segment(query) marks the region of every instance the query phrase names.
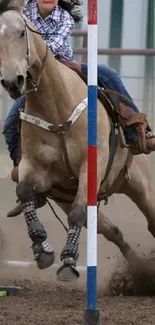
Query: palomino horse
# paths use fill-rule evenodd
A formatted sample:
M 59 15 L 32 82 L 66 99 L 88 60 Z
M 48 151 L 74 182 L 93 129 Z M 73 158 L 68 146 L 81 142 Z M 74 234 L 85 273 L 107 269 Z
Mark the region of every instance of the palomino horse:
M 50 193 L 56 202 L 68 216 L 69 229 L 67 235 L 67 241 L 61 253 L 61 265 L 57 273 L 60 280 L 77 278 L 79 274 L 75 266 L 78 258 L 79 240 L 82 227 L 86 225 L 87 187 L 87 122 L 86 101 L 87 87 L 85 83 L 76 72 L 59 62 L 47 48 L 41 36 L 36 33 L 34 28 L 22 14 L 23 0 L 1 0 L 0 15 L 0 58 L 1 80 L 2 85 L 8 92 L 13 99 L 26 94 L 26 105 L 24 111 L 19 114 L 22 120 L 21 131 L 21 145 L 22 151 L 19 166 L 19 181 L 16 192 L 18 197 L 22 204 L 23 212 L 27 225 L 29 235 L 31 239 L 34 256 L 40 269 L 50 266 L 54 261 L 54 251 L 47 241 L 47 235 L 43 225 L 39 222 L 36 211 L 36 202 L 38 195 L 46 195 Z M 151 183 L 151 178 L 148 160 L 144 154 L 133 158 L 127 177 L 122 177 L 122 183 L 115 192 L 124 193 L 133 200 L 147 218 L 149 231 L 155 236 L 155 193 Z M 100 198 L 112 186 L 126 163 L 129 149 L 120 147 L 121 136 L 119 131 L 117 148 L 111 169 L 105 180 L 105 177 L 110 154 L 109 141 L 112 126 L 111 119 L 101 102 L 98 99 L 98 164 L 97 190 Z M 133 251 L 128 243 L 124 241 L 123 236 L 119 229 L 108 220 L 99 209 L 98 214 L 98 232 L 117 245 L 126 259 L 130 261 Z

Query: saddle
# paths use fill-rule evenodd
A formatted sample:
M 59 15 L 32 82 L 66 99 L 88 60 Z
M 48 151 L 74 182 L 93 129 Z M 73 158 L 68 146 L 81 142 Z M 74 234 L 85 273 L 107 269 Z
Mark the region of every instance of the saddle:
M 114 193 L 118 192 L 124 182 L 124 178 L 129 179 L 128 171 L 132 163 L 133 155 L 134 154 L 144 153 L 147 154 L 149 153 L 147 148 L 146 141 L 146 130 L 151 132 L 148 122 L 146 118 L 146 114 L 142 113 L 135 113 L 130 106 L 130 100 L 125 96 L 114 91 L 108 89 L 104 89 L 99 79 L 98 82 L 98 98 L 104 106 L 108 114 L 111 119 L 111 132 L 109 140 L 109 147 L 110 151 L 109 158 L 104 179 L 101 183 L 101 187 L 105 190 L 99 191 L 98 198 L 98 202 L 104 200 L 106 205 L 108 202 L 108 198 Z M 131 148 L 126 142 L 125 137 L 121 137 L 121 146 L 122 148 L 126 147 L 128 149 L 127 153 L 127 157 L 123 167 L 120 172 L 118 176 L 112 185 L 108 189 L 106 185 L 105 187 L 105 182 L 110 172 L 113 163 L 117 148 L 118 144 L 118 134 L 121 135 L 120 128 L 122 128 L 124 135 L 128 128 L 133 128 L 133 127 L 137 130 L 138 140 L 139 144 L 137 153 L 133 153 Z M 62 61 L 60 62 L 64 64 L 75 71 L 79 75 L 83 81 L 87 84 L 87 77 L 82 72 L 81 65 L 75 62 Z M 126 101 L 126 105 L 121 102 L 119 98 L 123 98 L 123 101 Z
M 115 91 L 103 88 L 103 86 L 98 79 L 98 98 L 104 106 L 115 127 L 117 126 L 117 128 L 121 127 L 124 133 L 125 134 L 128 129 L 133 127 L 136 129 L 139 143 L 138 147 L 140 152 L 137 152 L 137 154 L 142 153 L 148 154 L 149 153 L 147 149 L 146 140 L 146 130 L 151 132 L 151 129 L 148 123 L 145 113 L 135 113 L 130 106 L 130 100 L 125 96 Z M 87 77 L 82 73 L 81 64 L 74 61 L 68 61 L 60 60 L 60 62 L 66 65 L 77 73 L 87 85 Z M 122 142 L 121 146 L 130 148 L 130 145 L 126 143 L 125 139 L 122 138 Z M 121 102 L 121 98 L 127 103 L 126 105 Z

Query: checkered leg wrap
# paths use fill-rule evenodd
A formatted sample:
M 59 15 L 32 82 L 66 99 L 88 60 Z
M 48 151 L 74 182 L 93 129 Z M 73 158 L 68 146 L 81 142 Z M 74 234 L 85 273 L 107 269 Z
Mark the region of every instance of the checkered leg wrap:
M 81 230 L 81 228 L 74 226 L 75 227 L 70 227 L 68 233 L 67 239 L 67 243 L 63 250 L 62 251 L 60 258 L 61 258 L 61 261 L 69 257 L 73 257 L 76 261 L 78 259 L 79 253 L 79 242 Z
M 27 202 L 23 204 L 22 203 L 23 213 L 24 214 L 28 229 L 28 231 L 30 238 L 34 241 L 38 239 L 36 238 L 40 239 L 41 242 L 43 242 L 46 240 L 47 236 L 46 232 L 40 222 L 37 216 L 36 212 L 35 203 L 33 202 Z M 34 225 L 33 227 L 31 226 Z

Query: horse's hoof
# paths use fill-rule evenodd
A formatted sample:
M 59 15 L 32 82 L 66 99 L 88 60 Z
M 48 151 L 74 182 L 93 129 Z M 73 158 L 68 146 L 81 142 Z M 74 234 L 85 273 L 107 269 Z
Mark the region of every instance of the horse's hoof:
M 40 269 L 45 269 L 49 267 L 54 263 L 55 259 L 55 255 L 54 251 L 50 253 L 43 252 L 40 254 L 36 260 L 37 264 L 37 267 Z
M 45 241 L 43 242 L 38 244 L 38 243 L 33 242 L 32 247 L 33 252 L 35 261 L 36 261 L 37 265 L 39 269 L 44 269 L 49 267 L 54 263 L 55 259 L 55 254 L 51 246 L 49 245 L 47 241 Z
M 59 281 L 70 282 L 76 281 L 79 277 L 80 275 L 78 271 L 75 266 L 71 265 L 67 265 L 63 264 L 57 271 L 57 278 Z

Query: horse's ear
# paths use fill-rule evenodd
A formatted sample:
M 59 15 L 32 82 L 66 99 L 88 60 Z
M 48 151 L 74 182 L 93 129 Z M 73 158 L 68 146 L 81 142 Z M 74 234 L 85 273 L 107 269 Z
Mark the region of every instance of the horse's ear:
M 21 6 L 25 5 L 24 4 L 24 0 L 16 0 L 18 5 Z
M 23 7 L 24 3 L 24 0 L 14 0 L 15 5 L 20 6 L 18 7 Z
M 22 9 L 24 4 L 24 0 L 0 0 L 0 12 L 2 13 L 10 9 L 16 8 L 20 10 L 21 9 Z
M 3 2 L 1 3 L 5 2 L 6 3 L 7 2 L 8 7 L 12 7 L 13 6 L 18 7 L 20 7 L 18 8 L 23 7 L 24 3 L 24 0 L 0 0 L 0 2 Z
M 8 0 L 7 1 L 8 3 L 8 9 L 9 7 L 22 8 L 24 4 L 24 0 Z M 2 0 L 2 2 L 5 1 L 6 1 L 6 0 Z

